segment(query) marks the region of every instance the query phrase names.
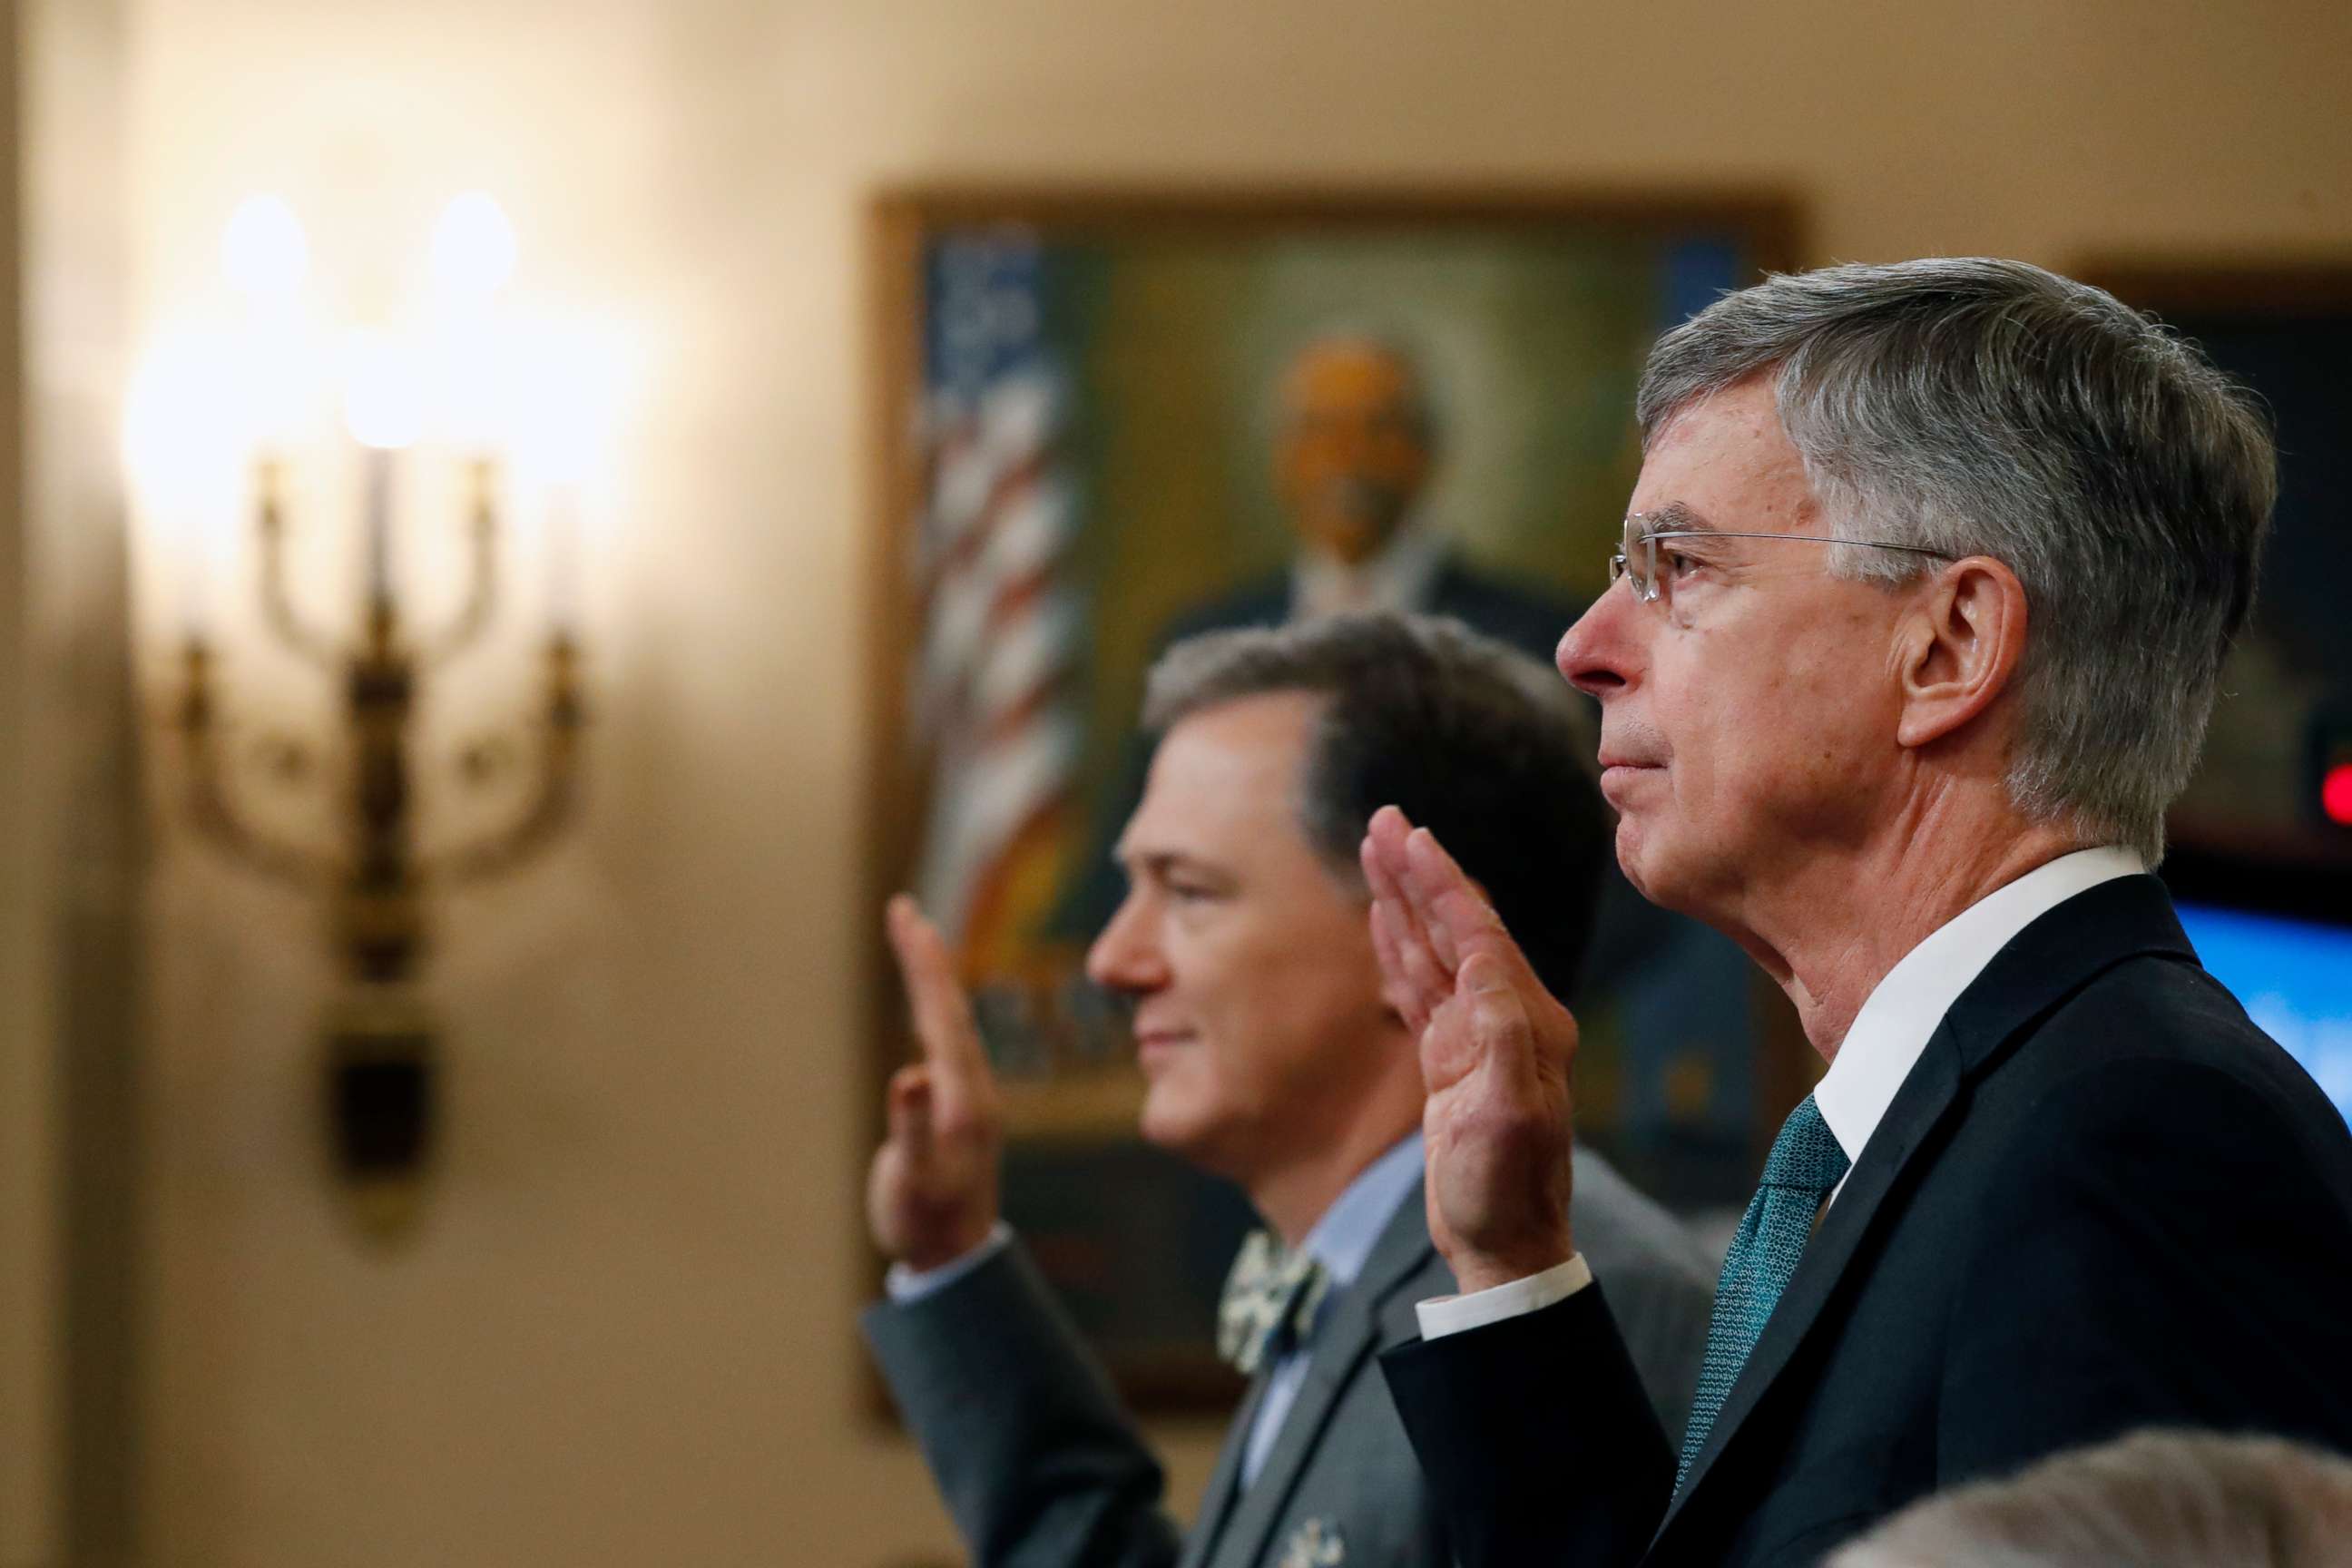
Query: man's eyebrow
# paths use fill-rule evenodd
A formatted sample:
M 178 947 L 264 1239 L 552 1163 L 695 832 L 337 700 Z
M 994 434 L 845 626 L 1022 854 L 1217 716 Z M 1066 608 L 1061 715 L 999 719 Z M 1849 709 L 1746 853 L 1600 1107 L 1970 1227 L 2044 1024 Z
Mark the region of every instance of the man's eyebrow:
M 1172 871 L 1190 871 L 1197 875 L 1221 877 L 1227 874 L 1222 866 L 1181 850 L 1163 848 L 1129 848 L 1122 845 L 1114 854 L 1114 858 L 1131 876 L 1144 873 L 1161 878 Z
M 1638 514 L 1652 532 L 1710 533 L 1722 531 L 1702 514 L 1685 502 L 1676 500 L 1668 502 L 1654 510 Z

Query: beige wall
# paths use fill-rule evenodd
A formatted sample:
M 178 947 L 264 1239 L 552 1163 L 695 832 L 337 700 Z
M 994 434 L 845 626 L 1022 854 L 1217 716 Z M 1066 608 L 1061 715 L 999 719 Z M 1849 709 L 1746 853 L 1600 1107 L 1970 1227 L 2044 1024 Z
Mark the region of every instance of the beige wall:
M 135 1254 L 136 1147 L 131 1136 L 135 1039 L 129 997 L 137 840 L 116 414 L 123 331 L 121 42 L 114 0 L 26 0 L 11 7 L 8 285 L 7 624 L 0 661 L 5 709 L 5 871 L 1 871 L 0 1047 L 0 1565 L 116 1563 L 125 1536 L 136 1350 L 126 1313 Z
M 865 545 L 862 201 L 898 180 L 1770 182 L 1810 200 L 1814 259 L 1990 249 L 2060 264 L 2090 251 L 2352 251 L 2352 119 L 2341 108 L 2352 14 L 2339 4 L 2204 5 L 2000 0 L 1968 6 L 1265 4 L 1265 0 L 740 3 L 724 0 L 132 0 L 130 143 L 135 318 L 152 328 L 207 289 L 219 222 L 245 190 L 281 188 L 327 233 L 389 232 L 467 184 L 505 195 L 529 247 L 523 286 L 610 305 L 645 344 L 641 405 L 619 451 L 621 529 L 595 571 L 593 817 L 559 859 L 449 910 L 442 976 L 457 1054 L 446 1164 L 426 1230 L 394 1256 L 355 1249 L 319 1181 L 308 1034 L 326 972 L 310 912 L 168 839 L 152 883 L 145 1539 L 170 1564 L 879 1563 L 950 1544 L 909 1450 L 853 1418 L 859 1154 L 857 863 Z M 1175 1434 L 1179 1496 L 1198 1489 L 1213 1436 Z M 142 670 L 160 673 L 165 616 L 142 607 Z
M 36 868 L 35 792 L 27 776 L 26 585 L 21 431 L 26 401 L 16 311 L 0 324 L 0 1565 L 26 1568 L 47 1562 L 55 1543 L 56 1387 L 51 1376 L 56 1285 L 52 1126 L 47 1111 L 54 1068 L 38 912 L 47 901 Z M 5 12 L 5 67 L 0 76 L 0 125 L 6 125 L 8 182 L 0 187 L 0 275 L 9 300 L 17 296 L 20 240 L 20 144 L 15 9 Z

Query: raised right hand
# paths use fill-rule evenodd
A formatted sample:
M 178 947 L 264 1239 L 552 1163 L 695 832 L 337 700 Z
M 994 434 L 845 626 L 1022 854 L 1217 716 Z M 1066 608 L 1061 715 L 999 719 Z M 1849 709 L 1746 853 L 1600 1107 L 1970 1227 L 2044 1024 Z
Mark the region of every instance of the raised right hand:
M 946 943 L 912 899 L 902 894 L 890 900 L 885 923 L 907 993 L 923 1059 L 898 1069 L 887 1090 L 887 1134 L 869 1169 L 867 1212 L 872 1238 L 884 1256 L 919 1270 L 940 1267 L 978 1247 L 989 1236 L 1000 1212 L 1000 1169 L 1003 1135 L 1002 1101 Z
M 1372 898 L 1370 919 L 1386 999 L 1418 1037 L 1425 1087 L 1426 1194 L 1432 1237 L 1465 1293 L 1538 1274 L 1566 1261 L 1575 1251 L 1568 1215 L 1573 1169 L 1570 1072 L 1579 1037 L 1574 1018 L 1544 987 L 1485 896 L 1426 829 L 1414 827 L 1391 805 L 1372 816 L 1360 857 Z

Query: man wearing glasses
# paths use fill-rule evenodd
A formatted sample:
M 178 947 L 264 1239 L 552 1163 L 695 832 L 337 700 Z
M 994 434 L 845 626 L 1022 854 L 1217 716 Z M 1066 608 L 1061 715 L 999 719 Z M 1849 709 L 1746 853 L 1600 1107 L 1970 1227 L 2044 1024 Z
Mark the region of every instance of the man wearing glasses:
M 1645 896 L 1726 931 L 1787 991 L 1828 1072 L 1780 1131 L 1723 1270 L 1696 1405 L 1678 1455 L 1646 1415 L 1565 1214 L 1575 1026 L 1439 844 L 1392 810 L 1375 816 L 1363 851 L 1389 995 L 1422 1038 L 1433 1233 L 1465 1293 L 1422 1309 L 1422 1341 L 1391 1353 L 1384 1370 L 1463 1563 L 1807 1563 L 1918 1496 L 2148 1424 L 2267 1431 L 2352 1449 L 2352 1134 L 2310 1081 L 2200 966 L 2156 879 L 2167 808 L 2193 768 L 2224 650 L 2246 620 L 2274 488 L 2273 445 L 2258 414 L 2198 353 L 2099 291 L 2015 262 L 1938 260 L 1785 276 L 1720 300 L 1656 345 L 1639 396 L 1645 455 L 1611 589 L 1562 639 L 1557 663 L 1604 711 L 1600 753 L 1622 868 Z

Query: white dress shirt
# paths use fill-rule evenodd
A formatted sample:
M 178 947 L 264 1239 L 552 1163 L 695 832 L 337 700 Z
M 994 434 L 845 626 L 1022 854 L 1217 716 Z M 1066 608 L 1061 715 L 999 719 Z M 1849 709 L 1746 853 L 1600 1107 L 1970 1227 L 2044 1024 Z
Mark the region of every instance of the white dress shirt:
M 2041 915 L 2095 885 L 2147 869 L 2137 852 L 2123 847 L 2101 847 L 2067 854 L 2039 867 L 1986 896 L 1926 938 L 1888 972 L 1859 1009 L 1825 1075 L 1813 1089 L 1814 1104 L 1851 1163 L 1858 1163 L 1873 1133 L 1950 1006 L 2009 942 Z
M 1329 1281 L 1316 1327 L 1328 1317 L 1333 1300 L 1359 1278 L 1385 1229 L 1424 1172 L 1423 1135 L 1416 1130 L 1357 1174 L 1299 1245 L 1320 1262 Z M 1240 1477 L 1244 1488 L 1256 1479 L 1300 1390 L 1311 1358 L 1312 1330 L 1270 1369 L 1245 1441 Z M 948 1287 L 1000 1252 L 1013 1238 L 1011 1228 L 1000 1219 L 983 1241 L 958 1258 L 924 1271 L 894 1263 L 886 1275 L 886 1293 L 892 1303 L 908 1305 Z
M 1984 897 L 1923 940 L 1884 976 L 1859 1009 L 1826 1074 L 1813 1090 L 1814 1104 L 1851 1163 L 1859 1163 L 1869 1140 L 1947 1012 L 2004 946 L 2040 916 L 2095 885 L 2147 869 L 2136 851 L 2110 847 L 2072 852 L 2044 864 Z M 1539 1310 L 1570 1295 L 1591 1281 L 1591 1271 L 1579 1255 L 1548 1271 L 1466 1296 L 1437 1299 L 1416 1306 L 1423 1339 L 1432 1339 Z

